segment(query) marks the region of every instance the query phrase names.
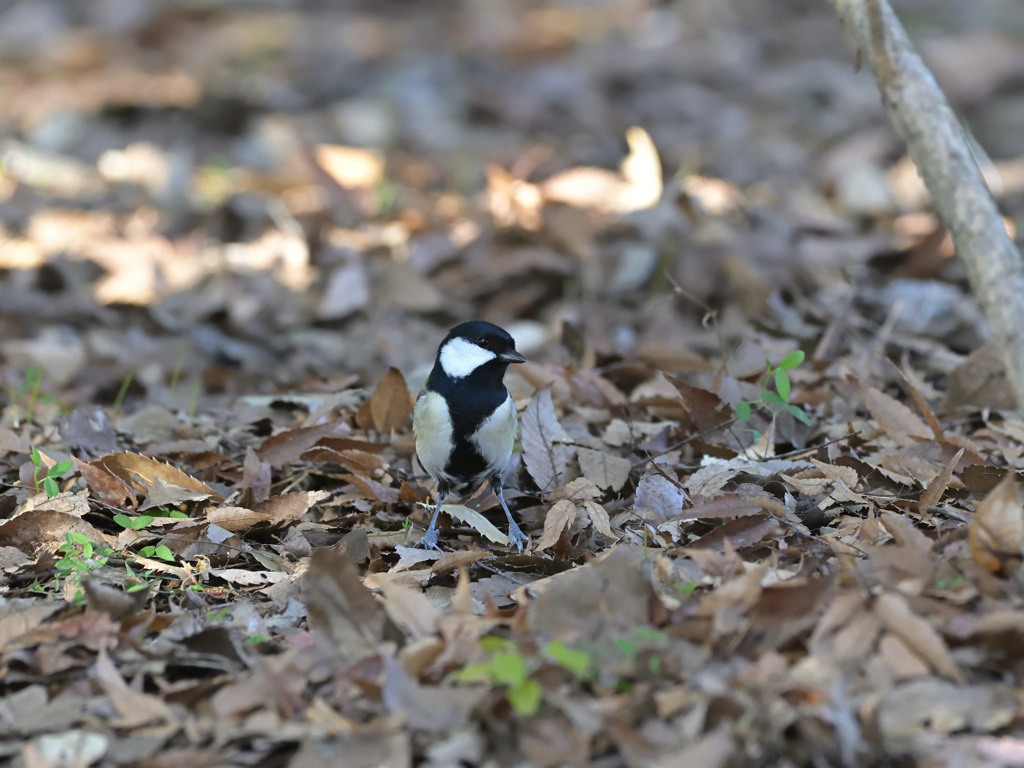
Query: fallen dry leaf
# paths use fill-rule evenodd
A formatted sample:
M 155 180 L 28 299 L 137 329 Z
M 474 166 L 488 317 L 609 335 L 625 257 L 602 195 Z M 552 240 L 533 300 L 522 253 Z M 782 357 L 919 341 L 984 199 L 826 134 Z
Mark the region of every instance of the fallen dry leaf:
M 154 477 L 146 495 L 144 503 L 137 508 L 139 512 L 166 507 L 176 507 L 186 502 L 204 500 L 211 497 L 211 493 L 204 492 L 182 487 L 166 482 L 158 477 Z
M 149 494 L 156 481 L 201 495 L 206 498 L 212 498 L 219 501 L 221 497 L 206 484 L 188 475 L 177 467 L 151 459 L 142 455 L 130 453 L 109 454 L 97 461 L 106 470 L 142 494 Z
M 954 472 L 964 454 L 964 450 L 962 447 L 943 468 L 941 472 L 932 479 L 928 484 L 920 499 L 920 508 L 925 512 L 930 507 L 937 505 L 948 487 Z
M 351 427 L 340 419 L 320 425 L 288 430 L 267 438 L 258 450 L 258 457 L 273 467 L 279 467 L 297 461 L 310 448 L 323 438 L 343 437 L 351 432 Z
M 860 391 L 861 398 L 878 425 L 902 447 L 910 447 L 922 440 L 934 439 L 933 433 L 924 422 L 905 405 L 873 387 L 863 387 Z
M 92 676 L 104 691 L 115 708 L 118 716 L 117 721 L 119 727 L 128 728 L 161 723 L 170 723 L 176 720 L 173 711 L 165 702 L 153 695 L 139 693 L 132 690 L 121 676 L 105 650 L 101 646 L 94 666 Z
M 554 504 L 545 516 L 543 532 L 534 547 L 539 551 L 548 549 L 556 545 L 572 524 L 576 516 L 576 506 L 572 501 L 562 500 Z
M 309 612 L 310 627 L 328 641 L 340 656 L 353 662 L 376 654 L 388 622 L 384 611 L 363 584 L 355 567 L 345 555 L 323 549 L 313 551 L 308 570 L 303 578 L 301 596 Z
M 413 402 L 404 378 L 396 368 L 390 368 L 374 389 L 368 401 L 372 426 L 378 432 L 387 435 L 407 425 L 413 408 Z
M 331 494 L 326 491 L 307 491 L 279 495 L 272 497 L 266 501 L 256 505 L 253 510 L 254 514 L 268 520 L 271 527 L 279 527 L 298 520 L 310 509 L 315 505 L 328 498 Z M 211 522 L 215 522 L 216 513 L 211 513 Z
M 112 507 L 120 507 L 128 497 L 129 493 L 127 485 L 96 463 L 84 462 L 72 456 L 77 469 L 93 494 L 103 503 Z
M 574 451 L 573 447 L 561 444 L 569 441 L 569 437 L 561 426 L 555 413 L 551 395 L 551 384 L 537 391 L 521 417 L 522 431 L 523 459 L 529 473 L 542 492 L 552 490 L 564 481 L 568 462 Z
M 880 596 L 875 602 L 875 612 L 887 628 L 918 654 L 939 674 L 959 683 L 963 683 L 963 675 L 953 659 L 946 644 L 936 630 L 924 619 L 914 613 L 904 598 L 896 593 L 889 592 Z
M 985 498 L 979 505 L 968 526 L 970 552 L 976 563 L 989 572 L 1008 575 L 1020 565 L 1024 532 L 1024 509 L 1017 480 L 1012 474 L 1008 474 Z
M 577 448 L 577 457 L 583 475 L 597 486 L 615 492 L 619 491 L 625 484 L 629 477 L 632 464 L 628 460 L 608 453 L 584 448 Z

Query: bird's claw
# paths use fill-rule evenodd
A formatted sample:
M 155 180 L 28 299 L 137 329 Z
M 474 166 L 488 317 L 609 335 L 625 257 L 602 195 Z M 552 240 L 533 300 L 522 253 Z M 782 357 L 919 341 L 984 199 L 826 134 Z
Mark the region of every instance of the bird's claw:
M 515 522 L 511 522 L 509 526 L 508 538 L 509 538 L 510 545 L 515 547 L 520 554 L 524 546 L 528 545 L 529 539 Z
M 417 542 L 415 546 L 427 549 L 439 550 L 438 541 L 438 531 L 434 529 L 432 530 L 428 530 L 421 539 Z

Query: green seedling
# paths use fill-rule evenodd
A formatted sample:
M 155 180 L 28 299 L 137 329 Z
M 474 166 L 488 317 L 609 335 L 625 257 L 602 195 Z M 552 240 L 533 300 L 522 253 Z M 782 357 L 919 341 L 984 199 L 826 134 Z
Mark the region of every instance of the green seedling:
M 638 654 L 638 650 L 635 643 L 625 638 L 619 638 L 614 641 L 614 646 L 617 651 L 626 657 L 630 662 L 634 661 Z
M 56 398 L 42 392 L 42 386 L 45 368 L 41 365 L 30 365 L 25 372 L 21 384 L 16 388 L 8 386 L 7 391 L 11 405 L 17 404 L 24 410 L 24 423 L 34 423 L 36 416 L 36 407 L 42 403 L 57 403 Z M 61 407 L 62 411 L 67 409 Z
M 134 373 L 133 371 L 128 371 L 123 380 L 114 401 L 112 408 L 112 413 L 115 415 L 119 413 L 130 386 L 133 379 Z
M 506 687 L 506 699 L 518 714 L 526 716 L 534 715 L 539 711 L 543 691 L 538 681 L 531 675 L 545 660 L 561 667 L 582 680 L 590 680 L 594 674 L 594 659 L 587 651 L 574 649 L 557 640 L 544 644 L 539 655 L 529 658 L 524 656 L 513 641 L 491 636 L 481 640 L 481 649 L 491 654 L 485 662 L 469 665 L 462 670 L 457 679 L 461 682 L 475 682 L 488 681 Z
M 84 593 L 81 588 L 81 581 L 83 577 L 98 571 L 106 567 L 110 556 L 114 554 L 114 550 L 108 547 L 97 549 L 82 532 L 66 532 L 65 537 L 65 542 L 58 550 L 63 557 L 54 565 L 56 572 L 65 574 L 65 578 L 70 579 L 76 591 L 73 600 L 76 604 L 84 603 Z
M 84 602 L 84 593 L 81 587 L 81 581 L 84 576 L 95 574 L 109 568 L 114 569 L 115 565 L 110 562 L 112 558 L 124 567 L 124 576 L 119 580 L 125 582 L 128 593 L 151 588 L 155 569 L 144 567 L 139 558 L 153 558 L 170 562 L 175 560 L 174 553 L 165 545 L 152 545 L 144 547 L 137 554 L 129 550 L 116 550 L 110 547 L 97 547 L 81 532 L 67 532 L 65 536 L 65 542 L 59 549 L 60 559 L 54 566 L 57 576 L 54 586 L 48 589 L 59 590 L 61 580 L 75 590 L 72 600 L 77 604 Z M 114 519 L 122 527 L 132 530 L 140 530 L 153 521 L 151 516 L 143 515 L 132 518 L 125 515 L 116 515 Z M 38 591 L 47 591 L 47 587 L 43 586 Z
M 48 499 L 56 497 L 60 492 L 57 482 L 73 468 L 73 462 L 69 460 L 56 463 L 47 469 L 44 465 L 42 457 L 37 448 L 31 448 L 30 459 L 34 467 L 33 476 L 36 493 L 45 493 Z
M 139 531 L 143 530 L 155 521 L 157 517 L 188 518 L 185 514 L 177 510 L 158 509 L 154 515 L 140 515 L 133 517 L 123 514 L 115 514 L 112 520 L 126 530 Z M 174 561 L 174 553 L 165 545 L 148 545 L 138 551 L 139 556 L 145 558 L 154 558 L 170 562 Z
M 540 707 L 542 692 L 539 682 L 531 678 L 526 660 L 516 647 L 514 642 L 494 637 L 486 637 L 481 642 L 481 649 L 492 652 L 490 658 L 485 662 L 468 665 L 458 675 L 458 682 L 465 683 L 489 681 L 506 687 L 506 698 L 518 715 L 529 716 L 536 714 Z
M 151 511 L 153 517 L 158 518 L 189 519 L 188 515 L 180 510 L 169 507 L 161 507 Z
M 165 405 L 169 408 L 173 400 L 176 388 L 182 374 L 187 357 L 188 349 L 183 345 L 179 352 L 174 369 L 173 369 L 165 400 Z
M 201 385 L 200 377 L 197 377 L 193 382 L 190 400 L 188 416 L 188 421 L 190 424 L 194 424 L 196 418 Z
M 806 425 L 810 425 L 810 420 L 806 413 L 799 406 L 787 403 L 792 389 L 788 371 L 796 368 L 803 363 L 805 356 L 804 351 L 798 350 L 786 355 L 776 366 L 772 366 L 770 360 L 766 359 L 766 374 L 758 400 L 738 402 L 735 408 L 736 417 L 739 421 L 746 422 L 752 417 L 754 407 L 766 409 L 771 415 L 770 434 L 773 434 L 778 416 L 785 412 L 789 413 L 795 418 Z M 762 434 L 756 430 L 749 430 L 754 434 L 755 442 L 761 440 Z M 770 384 L 774 384 L 775 392 L 769 390 Z
M 174 556 L 172 551 L 165 545 L 149 545 L 141 549 L 138 554 L 142 557 L 159 559 L 168 562 L 174 562 Z
M 154 517 L 150 515 L 139 515 L 134 518 L 124 514 L 117 514 L 113 516 L 113 521 L 125 529 L 136 531 L 142 530 L 155 521 Z
M 591 655 L 581 650 L 571 649 L 562 642 L 557 640 L 549 643 L 544 648 L 543 655 L 553 662 L 570 672 L 582 680 L 588 679 L 592 676 L 593 668 L 593 660 Z

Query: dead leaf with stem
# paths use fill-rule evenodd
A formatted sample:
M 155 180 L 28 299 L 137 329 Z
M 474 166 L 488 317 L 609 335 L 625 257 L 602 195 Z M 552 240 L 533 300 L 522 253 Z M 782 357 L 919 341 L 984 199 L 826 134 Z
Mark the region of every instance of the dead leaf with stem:
M 566 444 L 570 439 L 558 420 L 552 400 L 552 384 L 539 389 L 522 415 L 522 435 L 523 457 L 528 472 L 542 493 L 550 491 L 562 484 L 569 461 L 576 449 Z

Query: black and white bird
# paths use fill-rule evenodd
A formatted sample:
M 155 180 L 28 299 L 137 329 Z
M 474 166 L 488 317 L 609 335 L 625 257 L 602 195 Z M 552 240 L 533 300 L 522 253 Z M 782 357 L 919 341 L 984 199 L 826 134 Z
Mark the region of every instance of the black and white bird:
M 437 485 L 437 503 L 429 527 L 418 545 L 437 549 L 437 519 L 443 503 L 451 491 L 488 480 L 508 519 L 510 541 L 520 552 L 527 539 L 512 517 L 503 496 L 501 474 L 511 458 L 517 427 L 516 408 L 502 380 L 509 364 L 525 362 L 525 358 L 516 350 L 513 338 L 501 327 L 482 321 L 470 321 L 452 328 L 439 347 L 433 368 L 415 404 L 413 419 L 417 453 L 420 463 Z

